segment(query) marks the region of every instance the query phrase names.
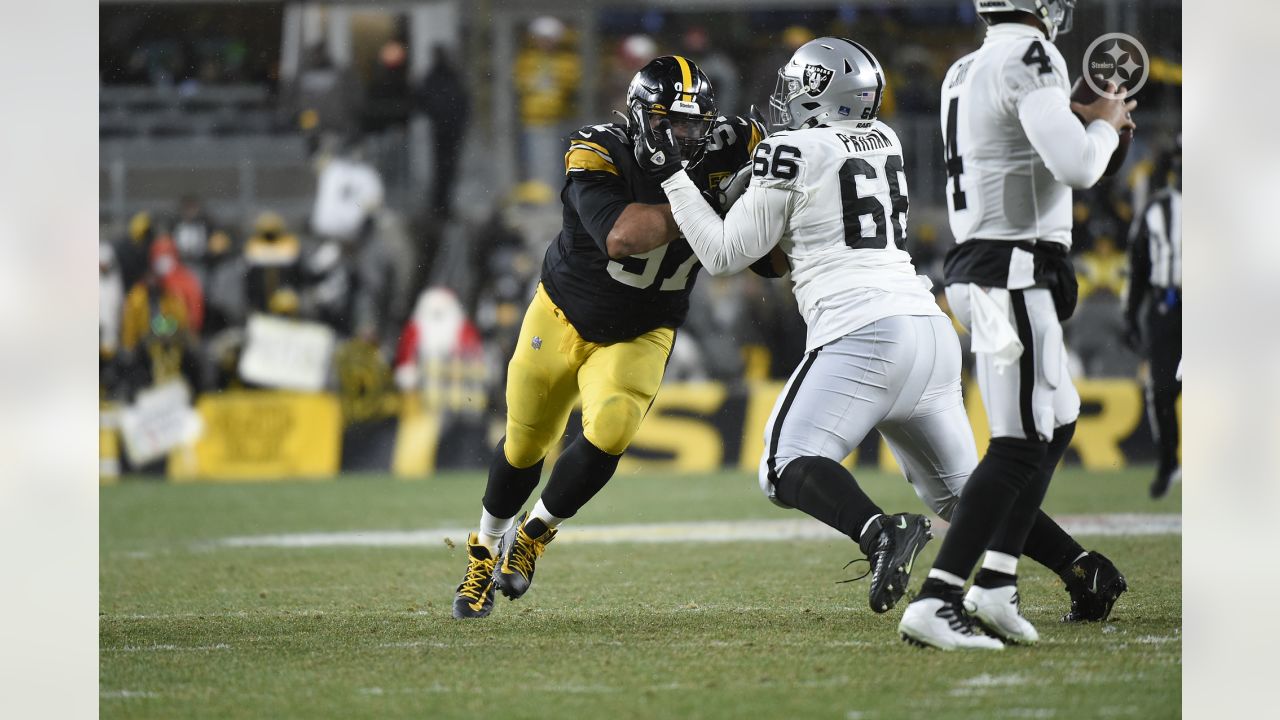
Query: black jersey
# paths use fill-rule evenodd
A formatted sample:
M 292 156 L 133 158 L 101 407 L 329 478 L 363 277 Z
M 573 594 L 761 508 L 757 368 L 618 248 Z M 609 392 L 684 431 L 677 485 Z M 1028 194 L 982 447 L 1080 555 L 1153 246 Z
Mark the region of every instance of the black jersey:
M 610 343 L 631 339 L 659 327 L 679 328 L 687 315 L 690 295 L 700 264 L 683 237 L 653 250 L 616 261 L 609 258 L 605 241 L 615 221 L 629 203 L 668 204 L 660 184 L 637 165 L 631 141 L 621 124 L 610 124 L 583 127 L 570 136 L 566 162 L 566 180 L 562 190 L 563 228 L 545 254 L 541 279 L 545 290 L 583 338 L 591 342 Z M 705 193 L 722 215 L 715 190 L 719 182 L 750 162 L 752 152 L 765 133 L 760 125 L 741 117 L 717 118 L 706 156 L 688 174 Z

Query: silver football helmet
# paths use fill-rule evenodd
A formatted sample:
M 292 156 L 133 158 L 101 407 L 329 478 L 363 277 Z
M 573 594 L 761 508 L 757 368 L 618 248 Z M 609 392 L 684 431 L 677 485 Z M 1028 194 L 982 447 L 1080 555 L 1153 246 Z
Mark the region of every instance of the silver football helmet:
M 811 41 L 798 48 L 787 64 L 779 70 L 776 88 L 770 100 L 770 125 L 793 129 L 811 127 L 830 122 L 852 121 L 854 132 L 867 132 L 877 118 L 885 85 L 885 76 L 879 62 L 865 47 L 851 40 L 833 37 L 822 37 Z
M 980 17 L 987 21 L 986 15 L 990 13 L 1013 12 L 1024 12 L 1032 14 L 1043 24 L 1051 42 L 1055 41 L 1057 35 L 1067 33 L 1072 29 L 1074 10 L 1078 0 L 975 0 L 975 8 Z

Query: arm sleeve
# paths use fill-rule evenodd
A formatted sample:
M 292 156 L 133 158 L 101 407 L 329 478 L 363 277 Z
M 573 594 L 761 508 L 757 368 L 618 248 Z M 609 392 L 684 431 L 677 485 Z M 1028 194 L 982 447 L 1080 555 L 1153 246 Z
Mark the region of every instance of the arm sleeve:
M 685 172 L 678 172 L 663 183 L 675 220 L 703 266 L 713 275 L 723 275 L 741 271 L 758 259 L 767 255 L 784 233 L 793 192 L 779 188 L 766 188 L 751 184 L 723 220 L 711 208 Z
M 603 253 L 608 254 L 606 241 L 613 226 L 630 201 L 620 177 L 604 172 L 571 174 L 566 191 L 567 201 L 576 211 L 584 227 Z
M 1131 323 L 1136 321 L 1143 299 L 1150 291 L 1150 262 L 1148 234 L 1145 211 L 1134 218 L 1129 238 L 1129 285 L 1126 299 L 1125 318 Z
M 1037 89 L 1025 95 L 1018 104 L 1018 113 L 1021 124 L 1029 140 L 1048 168 L 1060 182 L 1077 189 L 1089 188 L 1099 180 L 1119 142 L 1118 132 L 1105 121 L 1095 120 L 1085 129 L 1071 111 L 1068 95 L 1058 86 L 1045 86 Z

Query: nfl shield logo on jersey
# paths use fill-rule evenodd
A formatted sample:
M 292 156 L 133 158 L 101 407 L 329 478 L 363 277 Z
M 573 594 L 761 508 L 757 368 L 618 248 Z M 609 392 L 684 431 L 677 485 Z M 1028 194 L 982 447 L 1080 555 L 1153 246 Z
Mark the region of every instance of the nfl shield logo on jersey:
M 805 66 L 803 74 L 803 81 L 808 93 L 812 98 L 822 94 L 828 86 L 833 75 L 833 70 L 817 64 L 809 64 Z

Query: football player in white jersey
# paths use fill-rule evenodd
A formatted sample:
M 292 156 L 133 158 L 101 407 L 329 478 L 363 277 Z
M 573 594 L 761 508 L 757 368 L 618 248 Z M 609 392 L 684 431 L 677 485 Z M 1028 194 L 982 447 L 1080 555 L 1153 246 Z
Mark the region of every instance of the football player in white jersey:
M 1038 633 L 1017 611 L 1016 564 L 1023 552 L 1060 573 L 1072 595 L 1073 609 L 1064 620 L 1105 619 L 1116 597 L 1127 588 L 1124 578 L 1103 555 L 1086 552 L 1038 510 L 1053 471 L 1070 442 L 1081 403 L 1069 377 L 1060 321 L 1072 315 L 1076 296 L 1075 275 L 1068 253 L 1071 241 L 1072 188 L 1089 188 L 1101 177 L 1136 104 L 1114 91 L 1088 106 L 1070 102 L 1066 62 L 1052 43 L 1057 34 L 1070 29 L 1075 0 L 975 0 L 977 12 L 990 25 L 982 48 L 958 60 L 944 76 L 941 105 L 951 226 L 957 243 L 946 258 L 947 297 L 954 314 L 973 336 L 977 378 L 991 428 L 990 447 L 967 483 L 946 538 L 919 595 L 905 610 L 900 626 L 904 639 L 946 649 L 970 644 L 953 619 L 965 583 L 985 549 L 983 565 L 963 602 L 991 631 L 1011 642 L 1035 642 Z
M 901 145 L 894 131 L 877 118 L 886 79 L 878 61 L 865 47 L 844 38 L 822 37 L 803 45 L 779 72 L 778 88 L 771 102 L 774 124 L 786 128 L 761 142 L 741 179 L 751 182 L 722 221 L 672 156 L 673 138 L 651 152 L 654 166 L 666 165 L 664 186 L 675 220 L 704 267 L 714 275 L 736 272 L 776 250 L 784 256 L 807 329 L 807 354 L 780 394 L 767 426 L 759 479 L 764 493 L 777 504 L 802 510 L 856 540 L 871 564 L 870 606 L 878 613 L 891 609 L 905 591 L 914 559 L 931 536 L 928 518 L 913 513 L 884 514 L 840 463 L 874 427 L 880 430 L 918 495 L 945 518 L 978 457 L 960 391 L 961 354 L 956 333 L 904 250 L 908 200 Z

